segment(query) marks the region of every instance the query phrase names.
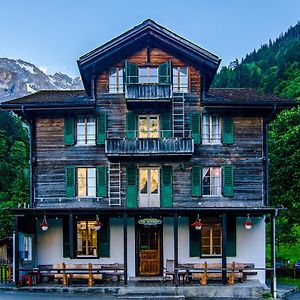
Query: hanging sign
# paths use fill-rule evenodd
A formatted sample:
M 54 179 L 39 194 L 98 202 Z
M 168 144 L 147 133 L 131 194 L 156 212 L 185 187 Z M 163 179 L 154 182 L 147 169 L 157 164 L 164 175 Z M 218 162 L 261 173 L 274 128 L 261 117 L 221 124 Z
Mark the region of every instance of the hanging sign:
M 156 226 L 162 224 L 162 220 L 161 219 L 151 218 L 146 218 L 138 220 L 138 222 L 140 225 L 149 226 Z

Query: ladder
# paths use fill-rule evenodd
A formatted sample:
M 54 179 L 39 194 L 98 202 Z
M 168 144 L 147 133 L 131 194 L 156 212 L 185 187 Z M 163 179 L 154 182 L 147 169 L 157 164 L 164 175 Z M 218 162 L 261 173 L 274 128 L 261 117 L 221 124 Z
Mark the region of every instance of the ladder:
M 109 166 L 109 171 L 108 178 L 109 180 L 108 185 L 109 205 L 110 206 L 121 206 L 121 169 L 120 162 L 118 163 L 110 163 Z
M 184 108 L 185 104 L 184 93 L 173 93 L 172 109 L 173 129 L 173 137 L 184 137 L 185 135 L 185 119 L 184 121 L 185 114 L 185 110 Z

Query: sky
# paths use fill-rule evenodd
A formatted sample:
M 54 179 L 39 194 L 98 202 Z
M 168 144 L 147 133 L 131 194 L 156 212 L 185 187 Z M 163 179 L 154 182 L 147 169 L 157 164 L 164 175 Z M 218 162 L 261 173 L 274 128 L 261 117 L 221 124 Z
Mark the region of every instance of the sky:
M 76 60 L 81 56 L 145 20 L 149 18 L 187 39 L 217 55 L 222 59 L 222 65 L 227 65 L 236 58 L 240 59 L 255 48 L 259 48 L 263 44 L 277 37 L 300 20 L 300 0 L 147 0 L 12 0 L 0 0 L 0 57 L 6 57 L 24 60 L 34 64 L 50 74 L 61 72 L 74 77 L 79 75 Z

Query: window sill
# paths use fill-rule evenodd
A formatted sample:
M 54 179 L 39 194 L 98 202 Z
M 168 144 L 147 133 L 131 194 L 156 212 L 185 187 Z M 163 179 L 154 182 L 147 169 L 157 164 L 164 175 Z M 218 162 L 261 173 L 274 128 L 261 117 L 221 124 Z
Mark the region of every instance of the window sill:
M 223 198 L 223 196 L 221 195 L 202 195 L 203 198 Z
M 92 255 L 78 255 L 77 254 L 76 259 L 96 259 L 99 257 Z
M 93 144 L 75 144 L 74 146 L 78 147 L 82 147 L 93 146 L 93 147 L 98 145 L 95 144 L 97 143 Z

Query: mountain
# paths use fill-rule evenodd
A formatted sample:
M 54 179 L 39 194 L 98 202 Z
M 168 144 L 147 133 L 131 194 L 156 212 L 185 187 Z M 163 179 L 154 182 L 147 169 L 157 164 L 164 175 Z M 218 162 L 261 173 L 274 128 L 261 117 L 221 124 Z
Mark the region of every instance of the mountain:
M 254 50 L 239 62 L 237 59 L 231 63 L 227 67 L 223 67 L 219 73 L 217 74 L 213 83 L 213 87 L 225 87 L 229 88 L 244 87 L 252 87 L 268 93 L 273 93 L 284 97 L 300 99 L 300 21 L 294 26 L 289 28 L 286 32 L 282 34 L 274 41 L 270 40 L 267 44 L 262 45 L 258 50 Z
M 59 72 L 52 75 L 48 75 L 31 63 L 18 59 L 18 60 L 6 58 L 0 58 L 0 102 L 23 96 L 40 90 L 74 90 L 83 89 L 83 86 L 80 77 L 72 78 L 65 74 Z

